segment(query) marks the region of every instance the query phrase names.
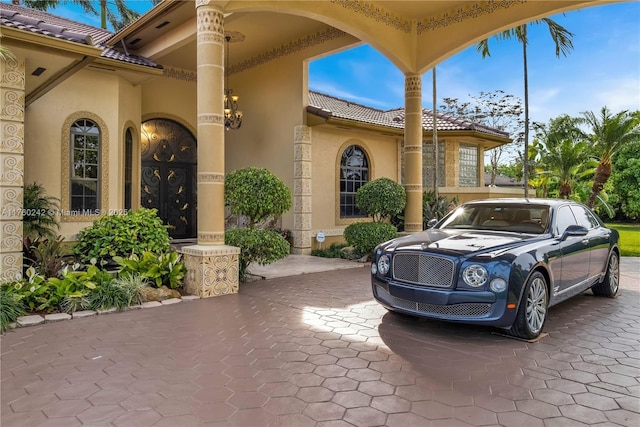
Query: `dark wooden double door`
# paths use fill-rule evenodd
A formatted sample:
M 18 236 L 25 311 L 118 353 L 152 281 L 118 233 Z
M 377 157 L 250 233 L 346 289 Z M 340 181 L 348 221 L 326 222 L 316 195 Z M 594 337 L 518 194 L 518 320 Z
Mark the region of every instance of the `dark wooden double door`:
M 180 124 L 168 119 L 153 119 L 143 123 L 141 141 L 141 206 L 158 209 L 158 215 L 168 227 L 169 235 L 175 239 L 195 238 L 197 231 L 197 186 L 196 182 L 197 166 L 197 154 L 196 141 L 192 134 Z

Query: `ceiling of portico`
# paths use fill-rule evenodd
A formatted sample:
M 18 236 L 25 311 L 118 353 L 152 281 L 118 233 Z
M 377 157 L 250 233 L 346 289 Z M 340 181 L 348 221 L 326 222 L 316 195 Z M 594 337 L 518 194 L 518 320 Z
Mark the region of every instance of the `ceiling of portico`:
M 351 47 L 359 43 L 368 43 L 383 54 L 403 72 L 423 73 L 441 61 L 480 40 L 500 31 L 531 20 L 578 8 L 612 2 L 608 0 L 577 0 L 547 1 L 543 0 L 441 1 L 365 1 L 343 0 L 307 1 L 230 0 L 213 2 L 225 7 L 225 32 L 234 35 L 229 49 L 231 68 L 259 62 L 286 53 L 287 49 L 332 39 L 331 49 Z M 165 66 L 196 71 L 196 17 L 195 2 L 166 1 L 157 6 L 142 19 L 117 35 L 113 41 L 125 44 L 130 52 L 141 54 Z

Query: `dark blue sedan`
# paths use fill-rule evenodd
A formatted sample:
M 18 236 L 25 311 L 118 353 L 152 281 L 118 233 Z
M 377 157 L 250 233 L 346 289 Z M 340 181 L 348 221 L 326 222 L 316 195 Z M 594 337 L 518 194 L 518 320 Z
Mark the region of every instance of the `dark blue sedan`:
M 587 206 L 568 200 L 531 199 L 489 199 L 465 203 L 454 210 L 428 230 L 382 243 L 374 250 L 371 268 L 373 294 L 376 300 L 389 310 L 410 315 L 463 323 L 490 325 L 505 329 L 512 335 L 526 339 L 537 338 L 542 331 L 549 307 L 589 289 L 597 296 L 614 297 L 619 289 L 619 263 L 618 232 L 608 228 Z

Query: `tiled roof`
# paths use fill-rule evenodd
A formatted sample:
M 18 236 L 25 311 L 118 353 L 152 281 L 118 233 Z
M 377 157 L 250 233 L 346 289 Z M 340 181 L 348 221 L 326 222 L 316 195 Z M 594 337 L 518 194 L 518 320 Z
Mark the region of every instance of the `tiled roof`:
M 405 121 L 404 108 L 399 108 L 383 111 L 309 90 L 309 105 L 311 114 L 319 108 L 333 117 L 365 123 L 384 126 L 397 129 L 403 129 Z M 437 112 L 437 131 L 474 131 L 508 139 L 509 133 L 463 119 L 457 118 Z M 425 130 L 431 130 L 433 126 L 433 111 L 428 109 L 423 109 L 422 116 L 422 125 Z
M 102 48 L 102 57 L 138 65 L 155 68 L 162 68 L 161 66 L 146 58 L 136 55 L 128 55 L 115 49 L 107 47 L 104 43 L 114 34 L 110 31 L 56 16 L 39 10 L 23 7 L 9 3 L 0 2 L 0 26 L 11 28 L 81 44 Z

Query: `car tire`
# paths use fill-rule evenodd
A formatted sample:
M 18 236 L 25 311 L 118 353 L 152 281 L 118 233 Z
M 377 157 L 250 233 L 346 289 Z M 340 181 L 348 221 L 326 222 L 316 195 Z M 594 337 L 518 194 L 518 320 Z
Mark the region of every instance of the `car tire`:
M 536 271 L 529 277 L 521 300 L 519 306 L 515 321 L 508 332 L 514 336 L 525 339 L 533 339 L 538 337 L 542 330 L 547 317 L 548 299 L 548 285 L 544 275 Z
M 607 269 L 603 280 L 599 283 L 591 287 L 591 289 L 594 295 L 613 298 L 617 294 L 619 287 L 619 258 L 617 252 L 612 252 L 607 263 Z

